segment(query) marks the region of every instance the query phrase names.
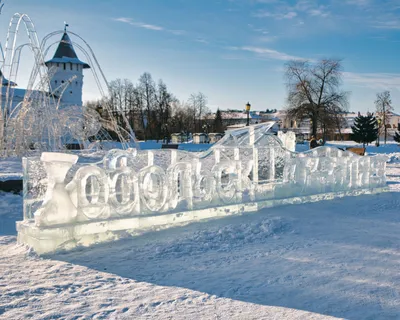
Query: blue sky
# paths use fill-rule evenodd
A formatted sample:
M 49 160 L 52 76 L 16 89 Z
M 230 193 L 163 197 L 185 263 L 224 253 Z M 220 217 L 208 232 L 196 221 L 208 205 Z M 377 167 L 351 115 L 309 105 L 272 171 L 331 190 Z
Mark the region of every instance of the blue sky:
M 4 47 L 9 20 L 14 12 L 27 13 L 34 22 L 40 39 L 50 32 L 62 29 L 64 20 L 70 24 L 70 30 L 80 34 L 92 47 L 108 80 L 119 78 L 128 78 L 135 82 L 144 71 L 150 72 L 154 79 L 162 78 L 179 99 L 186 100 L 191 93 L 200 91 L 207 95 L 211 109 L 243 108 L 246 102 L 250 101 L 254 110 L 280 109 L 285 106 L 286 91 L 283 73 L 285 61 L 295 58 L 315 60 L 330 57 L 343 59 L 344 75 L 343 89 L 351 91 L 350 111 L 361 111 L 374 110 L 375 94 L 386 89 L 390 90 L 395 111 L 400 112 L 400 0 L 179 0 L 73 0 L 65 1 L 43 0 L 4 0 L 5 4 L 0 19 L 0 38 Z M 23 54 L 17 81 L 20 86 L 26 85 L 33 59 L 27 49 Z M 85 72 L 84 100 L 96 98 L 99 94 L 92 75 Z M 23 43 L 28 40 L 22 29 L 18 42 Z M 84 55 L 77 50 L 79 57 L 84 60 Z

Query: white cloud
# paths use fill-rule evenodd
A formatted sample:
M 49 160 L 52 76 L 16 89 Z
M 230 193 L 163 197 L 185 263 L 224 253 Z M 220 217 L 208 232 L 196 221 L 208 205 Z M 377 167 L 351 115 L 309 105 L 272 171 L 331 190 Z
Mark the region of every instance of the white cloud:
M 370 4 L 370 0 L 347 0 L 346 3 L 352 5 L 362 6 L 366 6 Z
M 145 28 L 146 29 L 159 31 L 164 30 L 164 28 L 154 25 L 142 23 L 139 23 L 136 25 L 142 28 Z
M 161 26 L 146 23 L 137 21 L 131 18 L 121 17 L 119 18 L 115 18 L 112 20 L 128 24 L 132 26 L 149 30 L 157 31 L 161 31 L 165 32 L 178 36 L 186 35 L 188 33 L 187 32 L 183 30 L 167 29 Z
M 203 38 L 197 38 L 195 41 L 200 43 L 209 44 L 209 42 Z
M 400 29 L 400 21 L 398 20 L 387 20 L 385 21 L 379 21 L 375 22 L 375 23 L 374 27 L 380 29 Z
M 327 12 L 325 12 L 321 9 L 312 9 L 308 11 L 308 14 L 312 16 L 315 16 L 326 17 L 330 14 Z
M 343 72 L 343 76 L 345 81 L 353 84 L 357 86 L 362 87 L 376 89 L 395 89 L 400 90 L 400 74 L 382 73 L 361 73 Z
M 256 0 L 256 2 L 260 3 L 269 4 L 278 3 L 281 1 L 277 0 Z
M 297 13 L 293 11 L 292 11 L 290 12 L 289 12 L 282 17 L 286 19 L 291 19 L 297 16 Z
M 301 11 L 305 11 L 309 10 L 314 7 L 314 3 L 308 0 L 300 0 L 296 2 L 295 9 Z
M 271 42 L 276 41 L 278 37 L 276 36 L 260 36 L 262 37 L 258 37 L 257 40 L 261 42 Z
M 303 58 L 295 56 L 290 55 L 285 53 L 270 49 L 266 48 L 255 47 L 249 46 L 244 46 L 240 47 L 234 47 L 230 49 L 245 51 L 254 53 L 258 55 L 266 58 L 285 61 L 294 60 L 308 60 Z
M 164 28 L 159 26 L 145 23 L 141 22 L 136 22 L 132 20 L 134 19 L 121 17 L 113 20 L 121 22 L 126 23 L 133 26 L 151 30 L 158 31 L 163 31 L 164 29 Z
M 263 29 L 259 28 L 260 29 L 252 29 L 256 32 L 258 32 L 265 35 L 270 33 L 268 32 L 270 31 L 267 31 Z
M 263 10 L 261 10 L 254 14 L 254 17 L 260 18 L 271 17 L 278 20 L 287 19 L 291 19 L 297 16 L 297 13 L 293 11 L 290 11 L 285 13 L 281 13 L 279 12 L 275 13 Z
M 300 20 L 298 22 L 293 25 L 294 26 L 303 26 L 305 24 L 304 21 Z
M 315 1 L 305 0 L 299 0 L 292 6 L 285 3 L 281 3 L 277 6 L 270 8 L 267 10 L 260 10 L 254 14 L 255 17 L 262 18 L 267 17 L 271 17 L 277 20 L 292 19 L 299 16 L 299 14 L 303 13 L 311 16 L 326 17 L 330 14 L 327 10 L 328 6 L 320 5 L 318 6 Z
M 264 10 L 261 10 L 259 11 L 252 16 L 259 18 L 269 17 L 273 17 L 276 15 L 272 13 Z

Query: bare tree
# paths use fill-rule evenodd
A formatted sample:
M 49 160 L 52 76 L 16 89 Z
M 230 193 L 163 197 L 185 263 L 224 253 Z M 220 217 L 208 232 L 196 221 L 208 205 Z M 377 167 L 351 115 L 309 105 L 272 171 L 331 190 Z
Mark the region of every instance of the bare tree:
M 173 131 L 178 132 L 193 132 L 193 113 L 190 107 L 184 102 L 180 102 L 176 101 L 173 105 L 172 114 L 172 119 L 171 119 Z
M 131 128 L 134 128 L 134 114 L 133 112 L 134 106 L 133 102 L 134 86 L 130 79 L 117 79 L 109 82 L 109 96 L 106 101 L 111 111 L 113 118 L 117 119 L 117 124 L 128 132 L 130 132 Z M 109 114 L 104 116 L 110 118 Z
M 191 131 L 195 132 L 197 128 L 196 124 L 197 120 L 197 115 L 198 105 L 197 98 L 197 94 L 194 93 L 190 95 L 188 102 L 188 112 L 190 109 L 192 117 L 191 115 L 191 117 L 193 122 L 192 125 L 193 130 Z
M 316 137 L 319 127 L 326 138 L 327 131 L 326 128 L 331 125 L 332 120 L 338 113 L 342 113 L 347 110 L 348 102 L 348 93 L 340 90 L 341 80 L 342 74 L 340 61 L 331 59 L 322 60 L 314 64 L 304 61 L 295 60 L 287 63 L 285 77 L 287 81 L 288 95 L 287 101 L 288 103 L 287 117 L 292 120 L 299 120 L 310 119 L 312 134 Z
M 393 110 L 391 98 L 390 91 L 385 91 L 377 94 L 375 103 L 376 107 L 377 115 L 381 120 L 380 125 L 380 133 L 383 127 L 384 137 L 384 141 L 386 145 L 387 137 L 387 125 L 391 123 L 390 122 L 391 113 Z
M 207 107 L 207 98 L 203 93 L 199 92 L 200 93 L 195 93 L 190 96 L 189 100 L 189 104 L 193 113 L 193 119 L 194 131 L 199 131 L 202 126 L 202 118 L 205 114 L 209 112 L 208 108 Z
M 333 115 L 333 123 L 337 130 L 341 141 L 343 140 L 342 129 L 342 128 L 347 126 L 347 122 L 344 116 L 344 113 L 339 110 L 334 110 Z
M 318 128 L 322 133 L 325 141 L 329 135 L 334 136 L 337 131 L 338 132 L 341 140 L 343 140 L 342 131 L 342 127 L 348 126 L 342 109 L 333 103 L 332 105 L 327 105 L 320 113 L 320 119 Z
M 154 135 L 155 124 L 153 120 L 153 112 L 155 108 L 155 104 L 156 98 L 155 96 L 156 92 L 155 84 L 150 73 L 146 72 L 140 76 L 139 81 L 138 88 L 141 95 L 144 103 L 145 115 L 144 123 L 146 132 L 147 130 L 149 134 L 152 138 Z
M 140 77 L 138 83 L 134 84 L 128 79 L 118 79 L 114 80 L 109 83 L 109 96 L 103 101 L 89 102 L 87 105 L 99 111 L 105 123 L 110 122 L 110 118 L 117 119 L 117 125 L 126 130 L 132 128 L 136 136 L 145 139 L 160 139 L 168 136 L 174 132 L 183 132 L 190 133 L 200 129 L 202 124 L 201 121 L 209 111 L 207 107 L 207 97 L 201 92 L 191 95 L 188 102 L 179 102 L 175 97 L 168 89 L 167 85 L 161 80 L 156 84 L 150 73 L 143 73 Z M 104 105 L 107 104 L 107 110 L 111 110 L 111 114 L 107 116 Z M 107 130 L 111 131 L 111 125 L 109 125 Z

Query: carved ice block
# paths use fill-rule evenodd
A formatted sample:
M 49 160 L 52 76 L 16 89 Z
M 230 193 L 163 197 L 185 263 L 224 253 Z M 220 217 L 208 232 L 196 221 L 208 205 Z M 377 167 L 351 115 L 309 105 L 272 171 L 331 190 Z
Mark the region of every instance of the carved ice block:
M 282 131 L 278 131 L 278 137 L 281 141 L 283 146 L 288 150 L 292 152 L 296 151 L 295 150 L 296 142 L 296 136 L 294 132 L 290 131 L 289 131 L 285 133 Z
M 365 158 L 346 151 L 341 151 L 332 147 L 321 147 L 301 153 L 294 153 L 283 147 L 281 141 L 268 131 L 272 125 L 267 123 L 227 132 L 224 138 L 204 153 L 191 153 L 180 150 L 110 150 L 101 161 L 72 167 L 77 162 L 78 156 L 59 153 L 43 153 L 42 158 L 33 157 L 24 160 L 24 221 L 17 222 L 18 242 L 30 245 L 39 253 L 49 252 L 62 248 L 70 248 L 80 245 L 88 245 L 113 239 L 129 234 L 160 227 L 167 227 L 200 220 L 244 213 L 278 205 L 322 200 L 342 196 L 381 192 L 385 189 L 385 157 L 377 156 Z M 66 185 L 71 173 L 75 173 L 73 179 Z
M 64 181 L 67 173 L 70 169 L 78 160 L 78 156 L 74 155 L 59 153 L 46 153 L 42 153 L 41 160 L 44 165 L 48 178 L 48 188 L 41 208 L 34 214 L 35 220 L 35 224 L 38 226 L 46 226 L 70 223 L 73 222 L 77 215 L 77 209 L 72 202 L 68 192 L 66 190 Z

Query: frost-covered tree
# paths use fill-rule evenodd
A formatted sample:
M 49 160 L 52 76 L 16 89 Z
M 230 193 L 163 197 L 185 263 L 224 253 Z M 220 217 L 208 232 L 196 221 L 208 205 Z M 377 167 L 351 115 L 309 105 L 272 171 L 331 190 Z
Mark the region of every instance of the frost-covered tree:
M 367 116 L 358 115 L 354 120 L 354 125 L 351 127 L 353 132 L 352 137 L 353 140 L 359 143 L 363 143 L 363 148 L 365 145 L 374 141 L 378 138 L 378 133 L 379 129 L 377 120 L 373 114 L 368 114 Z

